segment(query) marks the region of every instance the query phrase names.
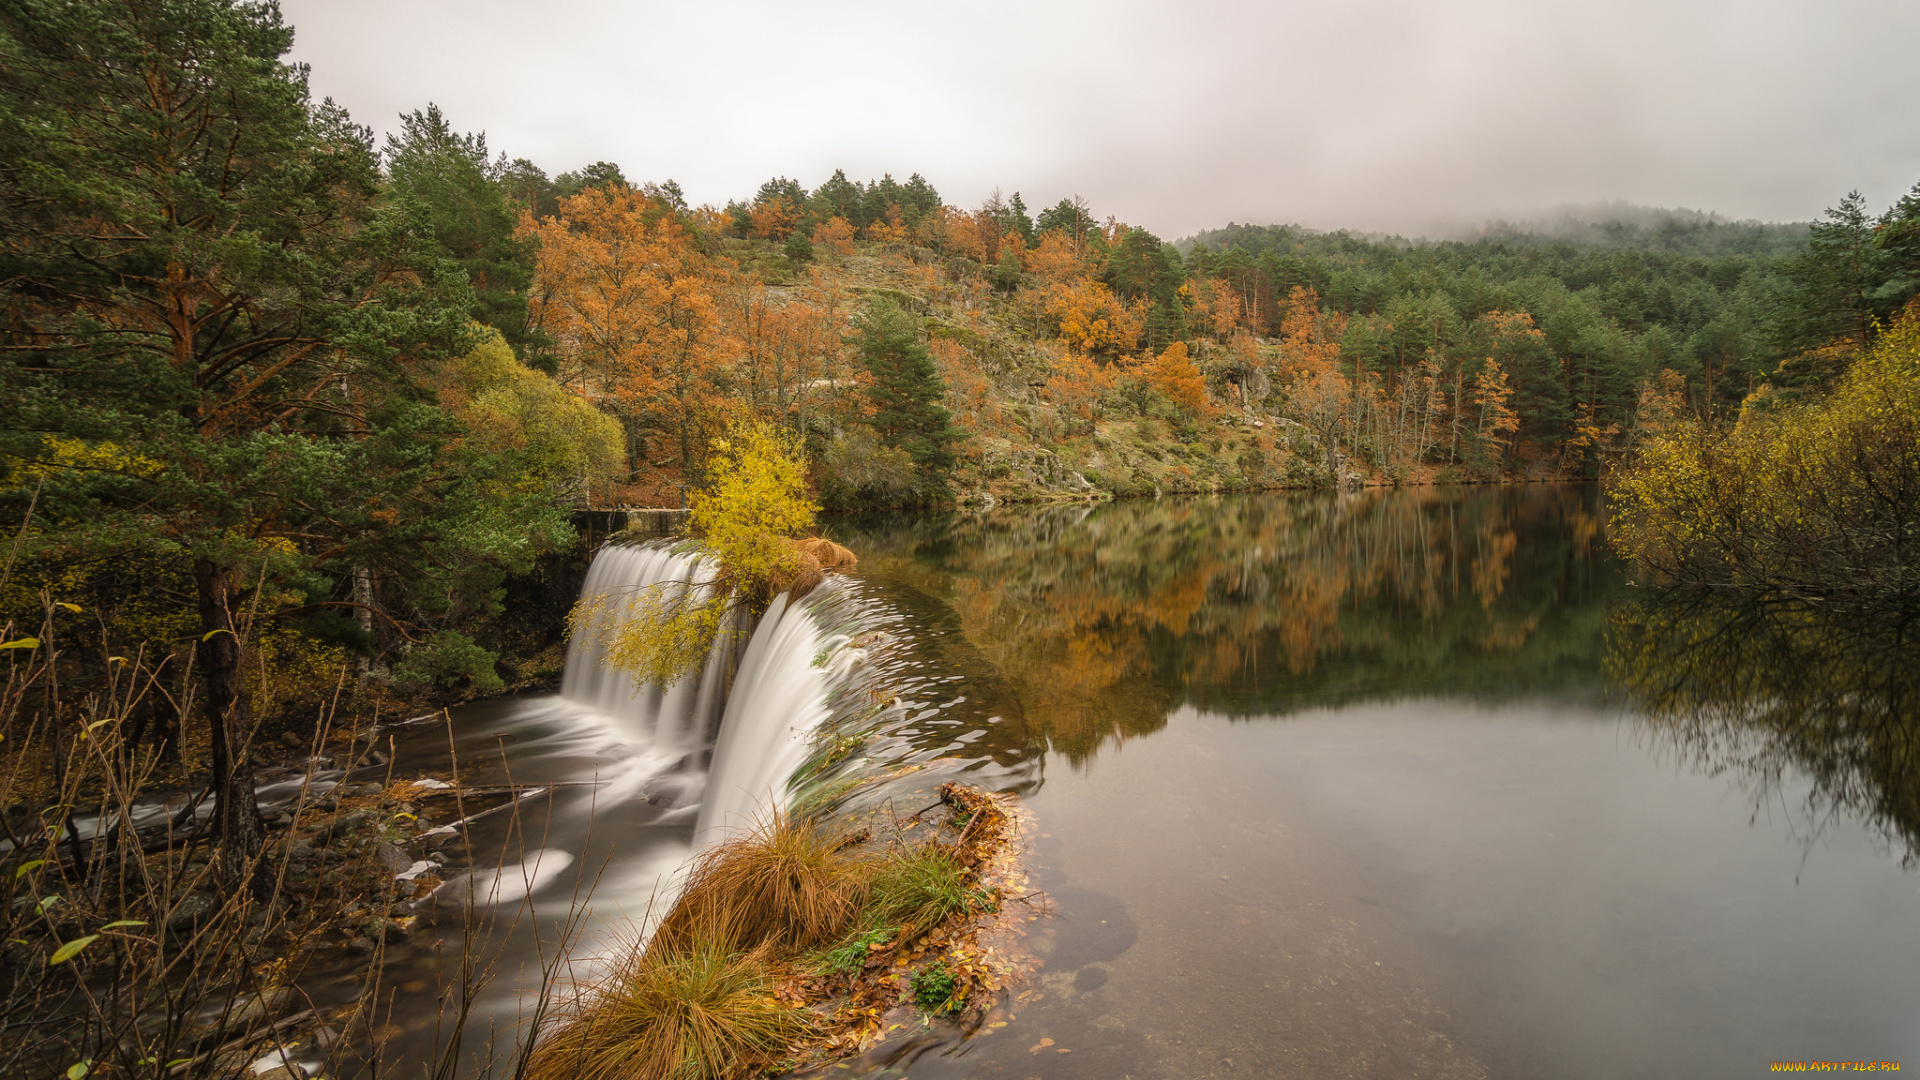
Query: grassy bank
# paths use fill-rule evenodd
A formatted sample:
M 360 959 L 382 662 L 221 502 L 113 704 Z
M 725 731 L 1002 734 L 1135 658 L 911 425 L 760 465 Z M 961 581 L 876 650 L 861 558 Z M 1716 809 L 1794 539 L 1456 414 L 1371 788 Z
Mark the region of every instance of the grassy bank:
M 1004 909 L 1017 898 L 1019 811 L 1010 800 L 951 783 L 941 788 L 941 801 L 905 821 L 869 821 L 854 831 L 818 818 L 785 815 L 703 851 L 690 869 L 685 889 L 644 945 L 634 945 L 606 972 L 563 996 L 557 1018 L 540 1037 L 529 1065 L 534 1080 L 635 1080 L 739 1077 L 799 1069 L 858 1053 L 901 1022 L 944 1020 L 970 1030 L 1017 969 L 1007 953 L 986 942 L 1001 922 L 1026 916 Z

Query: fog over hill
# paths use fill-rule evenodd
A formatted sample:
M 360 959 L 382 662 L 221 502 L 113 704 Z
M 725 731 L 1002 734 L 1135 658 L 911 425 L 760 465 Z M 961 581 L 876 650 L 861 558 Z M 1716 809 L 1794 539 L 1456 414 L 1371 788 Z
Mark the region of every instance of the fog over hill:
M 1731 219 L 1720 213 L 1683 208 L 1650 207 L 1617 200 L 1610 202 L 1564 206 L 1510 218 L 1437 224 L 1413 236 L 1348 229 L 1323 230 L 1292 224 L 1263 226 L 1232 222 L 1223 227 L 1205 230 L 1176 242 L 1184 254 L 1200 243 L 1210 247 L 1271 246 L 1279 231 L 1303 237 L 1343 236 L 1366 242 L 1405 246 L 1450 242 L 1490 242 L 1519 247 L 1560 244 L 1589 249 L 1649 249 L 1700 256 L 1789 254 L 1805 248 L 1810 222 L 1771 222 Z
M 1920 7 L 1909 0 L 1841 0 L 1825 5 L 1783 0 L 1614 0 L 1574 5 L 1505 0 L 1314 2 L 1307 0 L 1122 0 L 938 0 L 905 6 L 842 0 L 800 5 L 734 0 L 674 5 L 614 0 L 554 0 L 535 17 L 513 0 L 397 4 L 386 0 L 284 0 L 298 33 L 294 58 L 313 63 L 313 85 L 384 135 L 400 114 L 438 102 L 460 130 L 487 130 L 494 146 L 558 172 L 608 159 L 637 179 L 678 179 L 691 203 L 724 203 L 777 174 L 816 184 L 838 167 L 861 176 L 923 174 L 955 205 L 975 206 L 997 186 L 1039 207 L 1078 193 L 1101 212 L 1172 238 L 1235 219 L 1440 236 L 1446 221 L 1535 220 L 1535 210 L 1607 200 L 1713 207 L 1735 218 L 1808 219 L 1855 186 L 1877 207 L 1897 199 L 1920 173 L 1914 109 L 1920 82 L 1910 43 L 1920 35 Z

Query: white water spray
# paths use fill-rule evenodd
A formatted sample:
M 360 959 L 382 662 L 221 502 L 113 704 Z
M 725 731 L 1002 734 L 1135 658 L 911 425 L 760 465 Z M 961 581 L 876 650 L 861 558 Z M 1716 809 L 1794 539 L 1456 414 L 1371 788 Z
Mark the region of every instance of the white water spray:
M 844 635 L 823 632 L 806 603 L 794 604 L 782 593 L 760 619 L 729 681 L 737 636 L 724 626 L 701 672 L 666 689 L 634 682 L 630 675 L 604 665 L 605 643 L 600 634 L 579 633 L 570 647 L 562 688 L 563 699 L 612 719 L 631 740 L 669 754 L 711 754 L 695 832 L 696 846 L 703 846 L 734 830 L 752 827 L 785 802 L 790 779 L 805 759 L 811 734 L 829 714 L 831 692 L 853 661 Z M 714 577 L 711 561 L 674 553 L 665 547 L 609 544 L 596 555 L 581 593 L 583 603 L 605 597 L 615 610 L 648 588 L 704 588 Z
M 807 611 L 781 594 L 764 614 L 741 662 L 714 748 L 710 775 L 695 831 L 696 846 L 706 846 L 733 830 L 748 829 L 764 820 L 771 808 L 785 807 L 789 781 L 806 759 L 811 734 L 830 714 L 829 695 L 850 661 L 844 635 L 825 636 Z
M 565 700 L 617 720 L 630 738 L 665 751 L 701 751 L 713 732 L 724 697 L 728 651 L 732 637 L 725 626 L 701 672 L 666 688 L 638 684 L 625 672 L 606 665 L 604 635 L 589 631 L 576 634 L 570 644 L 560 693 Z M 665 547 L 610 544 L 599 549 L 580 592 L 582 604 L 605 603 L 615 613 L 650 590 L 704 589 L 714 577 L 712 561 L 674 553 Z

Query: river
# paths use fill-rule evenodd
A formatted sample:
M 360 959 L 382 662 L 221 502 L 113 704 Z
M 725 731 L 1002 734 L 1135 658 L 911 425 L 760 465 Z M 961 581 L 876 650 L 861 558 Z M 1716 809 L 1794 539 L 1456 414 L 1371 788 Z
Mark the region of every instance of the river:
M 844 806 L 914 798 L 953 774 L 1026 797 L 1038 822 L 1032 881 L 1052 905 L 1029 939 L 1044 965 L 978 1038 L 911 1031 L 835 1075 L 1026 1078 L 1750 1076 L 1777 1060 L 1920 1061 L 1920 882 L 1911 871 L 1917 822 L 1914 657 L 1909 646 L 1804 619 L 1671 603 L 1607 554 L 1601 493 L 1587 484 L 1495 488 L 1229 497 L 832 520 L 829 532 L 862 558 L 839 603 L 872 638 L 861 692 L 894 701 L 838 775 L 883 772 L 893 778 L 843 797 Z M 602 782 L 529 800 L 474 841 L 547 860 L 526 882 L 542 906 L 522 919 L 479 1006 L 504 1031 L 564 937 L 579 960 L 602 951 L 693 846 L 705 761 L 691 743 L 656 740 L 561 697 L 482 702 L 454 712 L 453 747 L 488 780 Z M 454 962 L 420 947 L 396 959 L 392 983 L 421 996 Z M 445 763 L 447 732 L 408 734 L 402 760 L 417 768 Z M 431 1039 L 404 1003 L 398 1052 L 418 1058 Z

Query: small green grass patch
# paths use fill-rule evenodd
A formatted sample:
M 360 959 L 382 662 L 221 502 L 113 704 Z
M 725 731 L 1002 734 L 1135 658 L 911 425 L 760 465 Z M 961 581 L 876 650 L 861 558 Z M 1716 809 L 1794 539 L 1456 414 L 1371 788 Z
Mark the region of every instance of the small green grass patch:
M 860 969 L 871 954 L 875 945 L 884 945 L 892 941 L 898 933 L 898 927 L 881 927 L 856 934 L 836 946 L 821 953 L 813 968 L 822 974 L 850 974 Z
M 901 925 L 920 931 L 940 924 L 949 916 L 969 909 L 973 903 L 968 870 L 948 847 L 939 843 L 927 843 L 915 846 L 898 848 L 882 857 L 871 884 L 871 896 L 867 910 L 870 918 L 886 924 Z

